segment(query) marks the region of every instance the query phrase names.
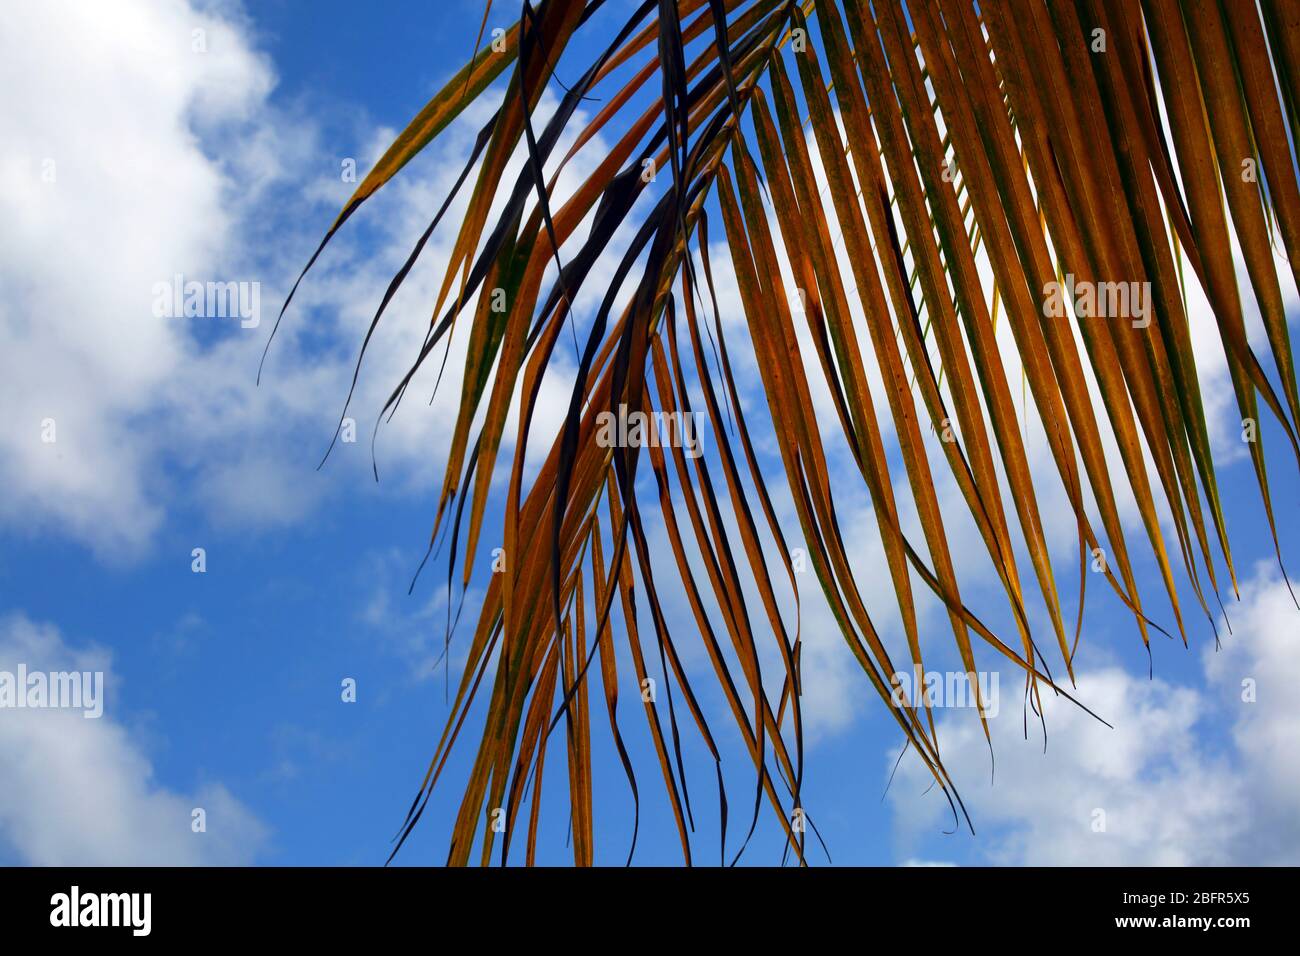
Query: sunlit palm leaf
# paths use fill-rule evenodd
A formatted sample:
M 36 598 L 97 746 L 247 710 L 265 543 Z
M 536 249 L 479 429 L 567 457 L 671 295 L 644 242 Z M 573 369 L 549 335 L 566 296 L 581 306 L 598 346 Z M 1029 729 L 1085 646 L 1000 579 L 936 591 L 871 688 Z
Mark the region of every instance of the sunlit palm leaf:
M 894 663 L 863 599 L 831 491 L 827 455 L 846 450 L 870 494 L 912 666 L 923 667 L 912 575 L 945 605 L 961 664 L 972 672 L 982 643 L 1021 669 L 1035 710 L 1043 690 L 1064 694 L 1031 627 L 1029 605 L 1041 598 L 1066 675 L 1072 680 L 1089 556 L 1104 548 L 1106 580 L 1131 611 L 1144 643 L 1150 627 L 1119 516 L 1119 499 L 1132 494 L 1180 634 L 1185 626 L 1159 514 L 1167 505 L 1182 570 L 1211 623 L 1219 594 L 1214 547 L 1237 588 L 1188 322 L 1183 257 L 1211 301 L 1242 419 L 1257 420 L 1260 396 L 1296 453 L 1300 402 L 1273 246 L 1275 228 L 1295 269 L 1300 257 L 1300 200 L 1293 149 L 1300 96 L 1300 34 L 1293 5 L 1164 0 L 807 3 L 772 0 L 646 0 L 611 34 L 601 0 L 544 0 L 446 84 L 366 177 L 324 240 L 505 73 L 504 103 L 482 130 L 455 191 L 473 181 L 421 351 L 383 410 L 392 413 L 415 373 L 466 319 L 469 353 L 432 538 L 449 538 L 448 588 L 460 562 L 462 594 L 471 582 L 509 415 L 519 420 L 499 529 L 507 565 L 488 581 L 448 722 L 402 832 L 403 841 L 421 815 L 478 700 L 485 718 L 452 835 L 449 863 L 503 859 L 527 812 L 526 862 L 535 860 L 547 742 L 563 726 L 575 864 L 595 861 L 590 685 L 599 677 L 609 728 L 638 814 L 644 794 L 622 733 L 620 704 L 657 669 L 667 678 L 662 704 L 641 702 L 686 861 L 695 817 L 680 740 L 692 726 L 715 761 L 725 863 L 735 859 L 768 803 L 802 863 L 804 769 L 799 578 L 750 433 L 760 419 L 779 453 L 801 541 L 844 639 L 909 744 L 954 801 L 928 706 L 901 697 Z M 964 605 L 934 476 L 950 471 L 1002 584 L 1018 633 L 1005 642 Z M 637 488 L 641 451 L 596 442 L 597 415 L 617 408 L 691 414 L 694 394 L 720 441 L 709 457 L 688 458 L 680 447 L 647 449 L 655 501 Z M 739 850 L 726 852 L 728 805 L 720 748 L 683 661 L 684 642 L 700 643 L 752 763 L 753 789 Z M 1043 304 L 1049 285 L 1068 273 L 1087 283 L 1149 282 L 1152 323 L 1050 316 Z M 584 333 L 567 416 L 531 481 L 525 459 L 540 387 L 567 327 Z M 1040 516 L 1040 493 L 1059 479 L 1079 530 L 1079 616 L 1069 634 Z M 710 246 L 710 209 L 719 215 L 749 335 L 723 334 Z M 571 312 L 619 230 L 631 237 L 594 315 Z M 599 134 L 612 142 L 585 181 L 563 196 L 558 173 Z M 1247 342 L 1243 295 L 1258 301 L 1278 388 Z M 768 407 L 746 406 L 730 358 L 739 348 L 753 356 Z M 890 469 L 870 378 L 879 372 L 907 483 Z M 1025 443 L 1026 394 L 1043 424 L 1052 466 L 1033 470 Z M 672 634 L 663 594 L 681 586 L 697 632 Z M 450 195 L 383 298 L 370 332 L 449 207 Z M 1271 530 L 1274 522 L 1260 433 L 1249 449 Z M 1022 370 L 1008 369 L 994 330 L 1003 311 Z M 909 493 L 925 541 L 908 538 L 898 498 Z M 648 523 L 662 526 L 673 556 L 649 553 Z M 1031 601 L 1022 584 L 1016 550 L 1027 556 L 1039 596 Z M 1229 236 L 1240 243 L 1250 289 L 1237 285 Z M 819 418 L 811 396 L 825 384 L 836 416 Z M 1123 474 L 1111 474 L 1102 442 L 1114 434 Z M 534 115 L 549 83 L 561 98 L 543 120 Z M 793 596 L 770 574 L 768 540 Z M 509 160 L 527 157 L 520 181 L 505 178 Z M 574 66 L 574 42 L 601 55 Z M 578 79 L 566 87 L 553 80 L 557 63 Z M 620 641 L 636 677 L 619 675 Z M 943 434 L 935 461 L 925 433 Z

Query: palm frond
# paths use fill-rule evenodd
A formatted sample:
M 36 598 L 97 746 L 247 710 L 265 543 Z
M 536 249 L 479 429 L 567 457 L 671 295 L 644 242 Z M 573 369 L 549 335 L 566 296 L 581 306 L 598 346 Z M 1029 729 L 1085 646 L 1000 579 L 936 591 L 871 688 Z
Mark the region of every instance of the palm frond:
M 320 245 L 505 75 L 504 100 L 480 131 L 461 178 L 383 297 L 365 341 L 458 193 L 471 184 L 422 348 L 382 411 L 391 416 L 416 372 L 468 322 L 460 400 L 430 542 L 450 541 L 447 586 L 468 593 L 491 505 L 500 511 L 505 567 L 487 582 L 450 716 L 402 830 L 403 841 L 420 818 L 478 701 L 485 720 L 452 833 L 448 863 L 504 861 L 527 814 L 526 862 L 535 860 L 543 766 L 553 732 L 563 725 L 575 864 L 595 861 L 591 693 L 599 693 L 638 817 L 643 792 L 620 726 L 619 704 L 660 669 L 665 703 L 641 702 L 687 863 L 694 821 L 681 736 L 691 725 L 715 763 L 725 862 L 736 860 L 768 804 L 797 860 L 805 861 L 800 585 L 789 543 L 803 547 L 850 651 L 936 784 L 961 808 L 941 757 L 928 704 L 907 699 L 865 598 L 831 486 L 828 457 L 846 453 L 869 491 L 912 667 L 924 668 L 914 577 L 944 606 L 964 669 L 986 645 L 1021 671 L 1035 711 L 1043 690 L 1070 697 L 1090 556 L 1104 549 L 1106 582 L 1130 610 L 1143 643 L 1152 628 L 1119 512 L 1131 495 L 1179 632 L 1187 641 L 1176 572 L 1213 626 L 1220 589 L 1217 560 L 1237 587 L 1189 323 L 1183 260 L 1210 300 L 1242 421 L 1258 422 L 1261 398 L 1300 463 L 1300 400 L 1272 238 L 1279 232 L 1294 271 L 1300 261 L 1300 202 L 1294 153 L 1300 95 L 1300 29 L 1291 3 L 1221 4 L 1215 0 L 1033 0 L 929 3 L 756 0 L 645 0 L 611 36 L 603 0 L 525 0 L 519 22 L 448 81 L 366 176 Z M 934 484 L 942 468 L 952 476 L 1002 586 L 1017 634 L 1000 638 L 964 603 L 948 529 Z M 753 766 L 753 801 L 739 849 L 727 854 L 728 806 L 720 744 L 684 660 L 700 647 Z M 640 448 L 597 441 L 600 414 L 619 410 L 692 415 L 699 400 L 718 444 L 705 457 L 651 444 L 648 486 Z M 1043 298 L 1067 274 L 1080 284 L 1137 283 L 1150 290 L 1149 321 L 1048 314 Z M 1074 517 L 1079 545 L 1079 613 L 1071 635 L 1044 531 L 1042 493 L 1059 481 Z M 543 382 L 569 326 L 579 350 L 566 416 L 535 475 L 525 460 Z M 711 234 L 726 242 L 748 336 L 723 326 Z M 769 489 L 756 434 L 779 456 L 798 529 L 784 525 Z M 1248 449 L 1281 564 L 1261 430 Z M 560 172 L 594 143 L 610 143 L 578 187 L 561 193 Z M 766 408 L 746 403 L 732 365 L 740 353 L 758 369 Z M 878 374 L 906 480 L 892 470 L 871 379 Z M 1271 370 L 1247 341 L 1247 293 L 1259 304 Z M 1050 463 L 1032 467 L 1024 429 L 1031 413 L 1043 423 Z M 683 594 L 696 630 L 674 633 L 665 594 Z M 1030 617 L 1041 600 L 1057 650 L 1048 655 Z M 512 461 L 500 461 L 510 414 L 518 416 Z M 1000 312 L 1009 327 L 1017 369 L 994 331 Z M 1232 241 L 1242 252 L 1250 289 L 1238 288 Z M 662 529 L 673 555 L 651 554 L 651 529 Z M 918 516 L 923 542 L 904 529 L 904 504 Z M 819 415 L 813 395 L 826 389 L 835 415 Z M 1027 557 L 1036 596 L 1024 586 L 1016 552 Z M 1106 437 L 1114 435 L 1121 475 L 1107 461 Z M 594 311 L 574 308 L 583 291 L 600 298 Z M 498 467 L 510 471 L 504 495 L 493 495 Z M 509 162 L 522 153 L 524 174 L 512 183 Z M 623 643 L 637 683 L 617 665 Z

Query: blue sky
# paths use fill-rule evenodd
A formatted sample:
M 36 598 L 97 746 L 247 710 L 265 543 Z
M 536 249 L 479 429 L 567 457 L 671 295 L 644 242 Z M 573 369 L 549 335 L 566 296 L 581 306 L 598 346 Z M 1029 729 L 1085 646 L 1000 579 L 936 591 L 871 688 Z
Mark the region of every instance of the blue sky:
M 430 531 L 453 406 L 426 403 L 431 379 L 379 435 L 379 484 L 370 477 L 369 425 L 418 345 L 451 239 L 444 229 L 393 305 L 352 406 L 360 437 L 315 470 L 338 418 L 362 331 L 390 278 L 452 182 L 475 128 L 462 122 L 363 210 L 305 283 L 254 389 L 257 361 L 288 286 L 350 190 L 340 166 L 351 157 L 361 173 L 470 52 L 483 8 L 478 4 L 260 2 L 253 5 L 142 0 L 122 4 L 32 3 L 0 24 L 0 83 L 15 92 L 0 105 L 0 370 L 0 669 L 104 669 L 107 711 L 99 721 L 60 711 L 0 711 L 0 863 L 381 864 L 446 720 L 439 565 L 406 594 Z M 1115 726 L 1112 731 L 1060 704 L 1049 707 L 1047 753 L 1034 723 L 1024 740 L 1018 680 L 1002 672 L 993 785 L 988 751 L 971 710 L 942 712 L 939 739 L 977 830 L 952 833 L 946 804 L 908 759 L 884 792 L 900 742 L 896 728 L 816 602 L 805 603 L 806 701 L 810 725 L 805 804 L 838 863 L 1292 863 L 1300 852 L 1297 657 L 1300 618 L 1280 582 L 1203 298 L 1194 287 L 1188 297 L 1244 602 L 1226 602 L 1234 632 L 1219 653 L 1180 576 L 1191 649 L 1156 638 L 1152 679 L 1133 621 L 1093 577 L 1078 664 L 1080 698 Z M 178 273 L 197 279 L 261 282 L 261 324 L 152 316 L 151 288 Z M 845 454 L 832 458 L 833 481 L 871 607 L 896 652 L 901 646 L 867 497 Z M 629 705 L 622 719 L 640 769 L 643 814 L 636 862 L 674 864 L 682 858 L 642 721 Z M 951 481 L 939 489 L 967 599 L 998 634 L 1012 623 Z M 596 701 L 597 862 L 622 863 L 630 836 L 631 803 Z M 463 747 L 398 863 L 440 863 L 470 748 Z M 702 747 L 687 740 L 698 861 L 717 860 L 716 789 Z M 1067 618 L 1076 608 L 1074 535 L 1060 490 L 1044 487 L 1043 504 Z M 1264 423 L 1280 537 L 1296 540 L 1299 484 L 1276 427 Z M 567 806 L 562 758 L 549 765 L 539 859 L 565 863 Z M 733 732 L 728 739 L 731 849 L 747 824 L 754 782 Z M 1171 621 L 1141 528 L 1123 508 L 1144 596 L 1163 625 Z M 927 659 L 939 671 L 955 665 L 941 610 L 922 600 Z M 779 863 L 782 846 L 767 809 L 745 861 Z M 746 332 L 724 275 L 724 325 L 734 341 Z M 551 422 L 566 394 L 562 362 L 542 401 Z M 684 646 L 690 643 L 689 610 L 677 595 L 668 613 Z M 747 399 L 762 409 L 754 366 L 740 362 Z M 1300 312 L 1289 270 L 1279 267 L 1293 327 Z M 705 695 L 713 727 L 729 727 L 720 697 Z M 707 663 L 696 647 L 686 658 L 705 684 Z M 207 832 L 191 831 L 193 808 L 207 810 Z M 343 679 L 356 680 L 357 702 L 341 701 Z M 206 572 L 192 572 L 193 548 L 205 549 Z M 1255 702 L 1240 700 L 1245 679 L 1259 684 Z M 44 420 L 57 423 L 57 441 L 40 440 Z

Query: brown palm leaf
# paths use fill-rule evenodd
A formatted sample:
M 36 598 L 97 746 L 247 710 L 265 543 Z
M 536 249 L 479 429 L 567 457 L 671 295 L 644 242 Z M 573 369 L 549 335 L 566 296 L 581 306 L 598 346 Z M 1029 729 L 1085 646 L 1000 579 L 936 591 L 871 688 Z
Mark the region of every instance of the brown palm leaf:
M 1174 577 L 1179 564 L 1205 617 L 1220 591 L 1214 551 L 1237 589 L 1186 311 L 1184 259 L 1212 305 L 1242 420 L 1258 421 L 1261 398 L 1300 462 L 1300 402 L 1272 242 L 1276 228 L 1294 269 L 1300 261 L 1300 196 L 1292 147 L 1300 127 L 1300 16 L 1294 3 L 1202 0 L 809 1 L 645 0 L 614 33 L 603 0 L 525 0 L 518 23 L 447 82 L 370 171 L 320 245 L 473 103 L 506 87 L 457 184 L 383 298 L 370 332 L 435 229 L 455 230 L 425 343 L 382 411 L 394 411 L 414 373 L 464 324 L 469 325 L 461 397 L 431 540 L 450 535 L 449 588 L 457 561 L 469 587 L 490 502 L 500 509 L 505 566 L 487 583 L 449 719 L 400 836 L 416 825 L 478 700 L 486 715 L 452 835 L 449 863 L 503 860 L 527 818 L 526 861 L 534 860 L 544 756 L 563 724 L 575 864 L 593 863 L 592 693 L 600 694 L 621 764 L 639 806 L 637 775 L 619 728 L 619 707 L 660 668 L 668 707 L 642 704 L 687 863 L 693 854 L 681 730 L 692 723 L 715 762 L 727 833 L 720 749 L 683 659 L 701 646 L 752 762 L 755 795 L 781 820 L 790 851 L 803 863 L 800 588 L 788 541 L 797 535 L 852 654 L 940 788 L 960 805 L 940 755 L 929 707 L 907 700 L 856 577 L 830 485 L 827 454 L 847 451 L 869 491 L 913 667 L 923 666 L 912 576 L 944 604 L 963 667 L 974 672 L 976 646 L 988 645 L 1023 671 L 1033 707 L 1043 691 L 1068 695 L 1048 662 L 1058 651 L 1070 684 L 1082 620 L 1086 560 L 1099 548 L 1110 557 L 1105 576 L 1147 642 L 1150 627 L 1118 509 L 1132 495 L 1181 634 L 1185 623 Z M 939 468 L 950 470 L 1003 588 L 1018 633 L 998 637 L 965 604 L 934 484 Z M 699 399 L 718 445 L 705 457 L 652 443 L 646 450 L 655 500 L 648 500 L 640 446 L 599 440 L 602 417 L 618 410 L 690 415 Z M 1045 539 L 1039 494 L 1059 479 L 1075 516 L 1080 556 L 1079 619 L 1067 622 Z M 566 417 L 535 476 L 524 465 L 542 377 L 580 327 L 583 340 Z M 1135 282 L 1150 290 L 1149 322 L 1050 314 L 1044 296 L 1063 275 L 1094 288 Z M 1003 312 L 1053 464 L 1031 470 L 1014 378 L 994 336 Z M 724 335 L 709 239 L 725 239 L 749 335 Z M 761 470 L 756 429 L 778 450 L 799 529 L 783 526 Z M 1250 347 L 1231 249 L 1238 242 L 1272 353 L 1261 360 Z M 558 172 L 599 135 L 613 144 L 577 188 L 562 196 Z M 603 255 L 618 264 L 593 316 L 574 316 L 572 305 Z M 758 368 L 767 407 L 745 407 L 732 371 L 737 348 Z M 869 380 L 878 373 L 907 481 L 891 471 Z M 519 424 L 504 497 L 492 492 L 509 415 Z M 682 589 L 697 632 L 671 633 L 664 595 Z M 1249 449 L 1271 530 L 1274 520 L 1261 437 Z M 1029 604 L 1042 600 L 1057 649 L 1049 655 L 1030 625 Z M 899 517 L 909 492 L 925 541 L 910 538 Z M 467 213 L 457 226 L 442 217 L 468 183 Z M 670 542 L 673 561 L 648 549 L 652 523 Z M 818 416 L 811 396 L 825 387 L 836 415 Z M 1122 475 L 1106 461 L 1104 433 L 1114 434 Z M 1157 515 L 1167 506 L 1177 550 L 1172 553 Z M 574 44 L 601 54 L 574 68 Z M 546 89 L 559 99 L 543 120 L 537 113 Z M 522 152 L 524 175 L 512 182 L 507 166 Z M 943 434 L 936 459 L 925 433 Z M 1029 588 L 1014 555 L 1028 556 Z

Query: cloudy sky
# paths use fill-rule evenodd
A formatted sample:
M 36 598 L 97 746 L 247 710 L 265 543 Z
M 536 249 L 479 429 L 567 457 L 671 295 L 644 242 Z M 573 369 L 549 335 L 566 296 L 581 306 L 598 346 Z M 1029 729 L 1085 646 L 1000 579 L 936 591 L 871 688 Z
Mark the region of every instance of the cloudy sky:
M 107 690 L 100 720 L 61 710 L 0 710 L 0 863 L 367 864 L 382 863 L 446 718 L 441 625 L 447 608 L 432 575 L 406 593 L 430 531 L 456 388 L 407 404 L 378 434 L 373 481 L 369 434 L 383 401 L 420 345 L 452 238 L 440 230 L 395 301 L 365 362 L 351 409 L 359 436 L 316 470 L 342 410 L 362 334 L 388 282 L 446 194 L 490 105 L 478 107 L 363 209 L 310 275 L 273 344 L 259 388 L 256 367 L 288 287 L 350 191 L 349 163 L 361 174 L 469 53 L 483 8 L 477 0 L 374 3 L 267 0 L 251 5 L 191 0 L 51 1 L 10 5 L 0 32 L 0 464 L 0 671 L 102 670 Z M 890 781 L 901 741 L 822 607 L 805 605 L 805 707 L 811 727 L 805 802 L 837 863 L 1292 863 L 1299 858 L 1300 617 L 1277 573 L 1204 298 L 1189 287 L 1194 329 L 1242 589 L 1217 652 L 1208 622 L 1190 621 L 1188 649 L 1159 637 L 1149 658 L 1123 608 L 1094 585 L 1077 669 L 1079 697 L 1114 729 L 1061 702 L 1048 702 L 1044 731 L 1024 710 L 1016 676 L 1003 673 L 991 755 L 971 710 L 939 711 L 939 741 L 976 830 L 955 827 L 948 805 L 906 755 Z M 178 277 L 258 285 L 261 322 L 157 315 L 157 289 Z M 844 458 L 833 463 L 867 598 L 890 638 L 892 597 L 865 493 Z M 623 861 L 632 809 L 611 749 L 597 747 L 597 861 Z M 677 863 L 681 855 L 641 726 L 626 728 L 645 769 L 640 863 Z M 453 787 L 438 794 L 399 862 L 440 862 L 456 801 Z M 1276 454 L 1271 474 L 1283 541 L 1300 536 L 1295 464 Z M 1060 580 L 1069 580 L 1075 545 L 1063 494 L 1043 496 Z M 553 772 L 540 859 L 566 861 L 563 774 Z M 961 568 L 964 592 L 998 629 L 999 582 L 977 562 Z M 554 421 L 567 397 L 562 360 L 543 391 L 542 422 Z M 948 666 L 941 610 L 922 605 L 936 667 Z M 779 862 L 781 845 L 769 821 L 755 839 L 751 862 Z M 724 326 L 744 336 L 733 287 L 722 276 Z M 708 806 L 713 771 L 699 760 L 688 770 Z M 953 522 L 954 553 L 979 545 L 975 529 Z M 598 138 L 564 175 L 576 178 L 601 152 Z M 1288 268 L 1279 268 L 1293 325 L 1300 313 Z M 743 806 L 752 790 L 740 760 L 732 803 Z M 1152 562 L 1138 562 L 1145 594 L 1160 598 Z M 1031 452 L 1048 461 L 1039 423 L 1030 421 Z M 755 370 L 741 361 L 741 379 L 760 408 Z M 708 846 L 717 821 L 699 820 L 701 846 Z M 939 488 L 942 502 L 962 508 L 951 482 Z M 356 681 L 356 703 L 341 700 L 343 680 Z M 412 393 L 428 397 L 434 381 L 417 377 Z

